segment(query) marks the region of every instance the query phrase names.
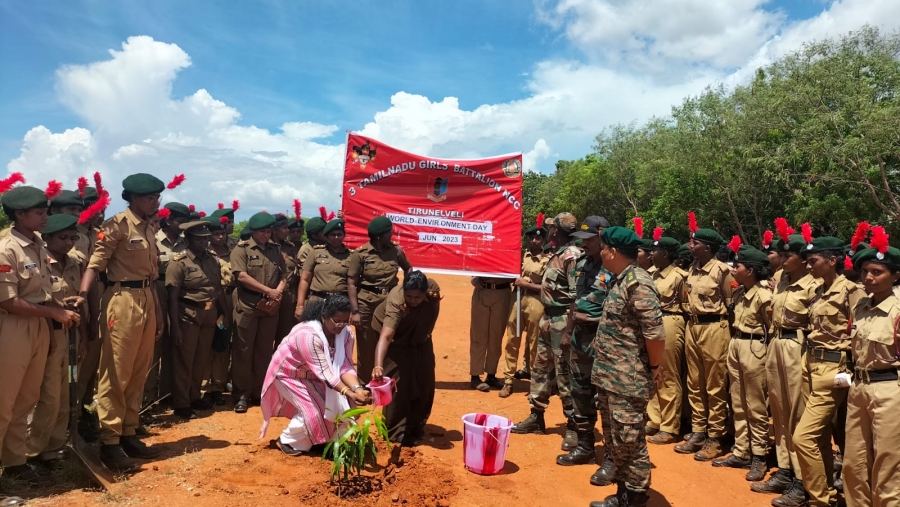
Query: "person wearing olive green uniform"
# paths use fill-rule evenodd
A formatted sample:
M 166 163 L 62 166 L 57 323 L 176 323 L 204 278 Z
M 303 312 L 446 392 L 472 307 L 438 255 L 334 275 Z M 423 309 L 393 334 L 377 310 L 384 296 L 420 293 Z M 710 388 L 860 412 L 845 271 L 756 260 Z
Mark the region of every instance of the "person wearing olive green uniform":
M 180 227 L 184 223 L 191 220 L 191 212 L 189 207 L 183 204 L 175 202 L 170 202 L 163 207 L 171 212 L 168 218 L 160 220 L 161 230 L 156 233 L 157 246 L 159 250 L 159 277 L 156 281 L 156 289 L 163 312 L 163 331 L 160 338 L 155 344 L 153 362 L 145 384 L 144 403 L 151 403 L 162 397 L 172 394 L 175 373 L 173 352 L 170 331 L 168 292 L 166 288 L 166 273 L 169 262 L 178 254 L 186 250 L 187 246 Z M 172 400 L 166 400 L 163 404 L 168 405 Z
M 207 217 L 213 220 L 218 220 L 222 217 L 227 218 L 227 222 L 224 226 L 227 238 L 226 240 L 226 244 L 230 252 L 236 247 L 238 242 L 235 238 L 231 237 L 234 231 L 235 215 L 234 216 L 236 210 L 232 208 L 222 208 L 216 210 Z M 249 229 L 241 232 L 249 232 Z
M 0 199 L 4 212 L 13 222 L 12 229 L 0 242 L 0 339 L 0 440 L 4 480 L 15 479 L 27 482 L 43 482 L 43 473 L 26 463 L 27 418 L 39 400 L 43 375 L 48 356 L 55 357 L 55 348 L 51 341 L 51 319 L 65 327 L 78 324 L 79 314 L 57 306 L 52 299 L 53 286 L 48 262 L 49 254 L 36 232 L 46 227 L 48 200 L 43 191 L 29 186 L 20 186 L 7 191 Z M 15 505 L 16 498 L 7 498 L 0 501 L 9 505 Z
M 646 441 L 659 445 L 671 444 L 680 440 L 681 420 L 684 389 L 684 370 L 686 331 L 685 313 L 687 272 L 676 266 L 680 243 L 672 237 L 662 237 L 654 243 L 654 248 L 650 256 L 656 269 L 651 275 L 658 290 L 666 336 L 666 346 L 662 364 L 662 382 L 658 387 L 656 395 L 650 398 L 647 409 L 648 417 L 647 427 L 654 432 Z
M 744 478 L 749 481 L 758 481 L 764 478 L 767 470 L 766 459 L 769 446 L 769 423 L 767 399 L 766 364 L 768 338 L 771 327 L 771 311 L 772 295 L 767 282 L 770 275 L 768 254 L 744 244 L 733 257 L 733 275 L 740 286 L 734 291 L 734 321 L 728 356 L 728 368 L 732 406 L 734 412 L 735 444 L 731 455 L 725 458 L 713 460 L 712 465 L 716 467 L 751 468 Z
M 278 246 L 270 240 L 275 222 L 275 216 L 262 212 L 252 216 L 247 226 L 251 231 L 250 239 L 239 242 L 230 255 L 231 268 L 238 284 L 233 320 L 237 328 L 237 335 L 232 347 L 232 363 L 233 395 L 236 401 L 234 409 L 236 413 L 245 413 L 251 400 L 258 403 L 268 365 L 274 350 L 275 336 L 279 314 L 269 315 L 256 307 L 264 299 L 280 303 L 287 275 L 282 255 Z
M 291 330 L 298 322 L 292 311 L 296 308 L 300 266 L 297 260 L 297 255 L 300 248 L 289 239 L 290 232 L 289 225 L 286 215 L 278 214 L 273 229 L 272 241 L 280 247 L 287 275 L 284 291 L 279 312 L 279 321 L 276 330 L 276 348 L 283 338 L 289 334 Z
M 685 348 L 687 358 L 689 399 L 692 415 L 692 434 L 686 442 L 675 447 L 676 452 L 684 454 L 694 453 L 694 458 L 699 461 L 709 461 L 724 454 L 721 440 L 726 434 L 725 424 L 728 394 L 726 388 L 727 381 L 726 360 L 730 338 L 729 317 L 729 307 L 732 303 L 732 292 L 736 285 L 728 265 L 716 259 L 716 254 L 726 243 L 717 231 L 710 229 L 698 229 L 692 236 L 694 243 L 692 250 L 694 262 L 690 267 L 686 281 L 688 289 L 686 308 L 690 314 Z
M 328 222 L 323 230 L 326 244 L 316 246 L 313 251 L 304 262 L 298 294 L 298 299 L 295 316 L 302 314 L 303 307 L 309 302 L 324 299 L 332 295 L 347 295 L 347 284 L 348 262 L 351 252 L 344 244 L 343 240 L 345 236 L 343 219 L 335 219 Z
M 152 175 L 140 173 L 125 177 L 122 198 L 129 203 L 125 211 L 117 214 L 103 224 L 78 295 L 86 298 L 99 274 L 106 271 L 108 283 L 100 303 L 100 328 L 102 343 L 99 373 L 97 413 L 100 421 L 101 459 L 109 468 L 123 472 L 135 471 L 141 465 L 131 458 L 153 458 L 160 452 L 148 447 L 135 436 L 147 372 L 150 368 L 155 343 L 163 329 L 163 310 L 160 306 L 154 283 L 158 275 L 159 252 L 149 219 L 158 213 L 160 196 L 165 187 L 162 181 Z
M 790 235 L 787 242 L 779 238 L 774 245 L 782 260 L 782 273 L 774 291 L 772 308 L 773 338 L 768 347 L 766 368 L 769 396 L 769 402 L 776 448 L 778 470 L 766 481 L 752 484 L 751 490 L 762 493 L 786 493 L 802 478 L 793 440 L 793 433 L 803 413 L 810 386 L 804 379 L 803 354 L 804 333 L 809 329 L 809 317 L 808 308 L 814 296 L 818 282 L 808 271 L 799 254 L 807 245 L 802 235 Z
M 291 242 L 297 247 L 298 251 L 304 245 L 303 240 L 305 229 L 304 220 L 299 217 L 295 217 L 295 220 L 289 222 L 289 237 Z
M 237 284 L 231 269 L 230 256 L 232 250 L 228 246 L 226 230 L 220 218 L 207 217 L 202 220 L 207 222 L 210 233 L 210 252 L 214 254 L 219 264 L 221 285 L 225 296 L 226 310 L 219 316 L 230 324 L 217 330 L 213 340 L 209 363 L 204 374 L 204 400 L 215 405 L 225 405 L 222 395 L 228 381 L 229 369 L 232 354 L 230 348 L 235 329 L 232 320 Z
M 374 366 L 375 352 L 379 337 L 371 328 L 373 312 L 386 298 L 388 294 L 398 283 L 398 269 L 402 268 L 404 273 L 408 273 L 412 267 L 402 250 L 391 241 L 392 223 L 388 218 L 383 216 L 374 218 L 369 224 L 367 230 L 370 241 L 354 251 L 349 257 L 347 278 L 348 292 L 351 305 L 351 322 L 357 330 L 357 369 L 361 382 L 368 383 L 371 379 L 371 371 Z
M 68 333 L 59 322 L 52 322 L 51 338 L 54 343 L 53 353 L 48 357 L 41 385 L 40 399 L 32 414 L 31 421 L 28 427 L 27 453 L 29 458 L 36 458 L 45 462 L 63 458 L 69 417 L 69 390 L 68 386 L 69 350 Z M 53 290 L 53 299 L 56 306 L 63 307 L 77 294 L 87 261 L 77 252 L 71 250 L 77 236 L 75 217 L 67 214 L 51 215 L 41 233 L 49 254 L 48 259 Z M 78 347 L 83 350 L 85 343 L 78 337 Z
M 543 274 L 549 261 L 549 254 L 544 250 L 547 233 L 545 228 L 532 227 L 524 233 L 529 246 L 523 254 L 521 276 L 514 283 L 521 291 L 521 308 L 512 305 L 507 325 L 507 341 L 505 347 L 504 385 L 499 394 L 501 398 L 509 397 L 513 391 L 514 379 L 531 379 L 530 371 L 535 361 L 537 350 L 536 343 L 539 332 L 538 325 L 543 313 L 543 306 L 540 300 L 540 290 Z M 522 342 L 519 326 L 526 337 L 523 356 L 523 369 L 517 371 L 519 354 Z
M 168 299 L 175 368 L 172 402 L 175 415 L 187 420 L 196 417 L 191 409 L 206 410 L 212 408 L 211 404 L 200 399 L 200 391 L 204 372 L 207 368 L 218 316 L 226 313 L 228 308 L 221 282 L 219 261 L 208 251 L 210 233 L 206 222 L 201 220 L 185 223 L 180 226 L 185 235 L 187 249 L 172 258 L 167 269 L 166 284 L 169 295 Z M 226 321 L 230 324 L 230 316 Z
M 641 245 L 638 249 L 638 255 L 637 262 L 640 267 L 652 275 L 656 269 L 652 259 L 652 253 L 655 247 L 654 242 L 652 239 L 641 238 Z
M 846 446 L 843 458 L 844 494 L 848 507 L 897 507 L 900 503 L 900 484 L 897 473 L 900 468 L 900 384 L 898 377 L 900 361 L 897 351 L 898 339 L 896 323 L 900 320 L 900 302 L 891 289 L 900 281 L 900 249 L 889 247 L 882 251 L 872 248 L 861 250 L 853 259 L 854 268 L 861 273 L 867 296 L 858 301 L 853 312 L 851 344 L 855 367 L 847 398 L 848 410 L 846 421 Z
M 308 220 L 306 224 L 306 230 L 308 241 L 300 247 L 297 257 L 301 268 L 309 256 L 314 250 L 316 246 L 324 244 L 325 239 L 322 233 L 326 224 L 320 217 L 313 217 Z
M 851 313 L 856 304 L 867 294 L 841 274 L 844 262 L 843 241 L 834 237 L 820 237 L 815 239 L 801 251 L 811 275 L 821 281 L 809 306 L 810 331 L 806 336 L 806 361 L 804 365 L 804 380 L 809 383 L 810 390 L 803 413 L 793 433 L 793 441 L 809 503 L 813 507 L 827 507 L 838 499 L 833 482 L 834 455 L 831 442 L 833 434 L 836 441 L 843 444 L 844 419 L 839 419 L 835 428 L 832 423 L 837 413 L 843 410 L 848 392 L 847 386 L 834 387 L 835 374 L 851 372 L 852 364 L 848 325 L 852 318 Z M 805 500 L 802 490 L 796 489 L 793 500 Z

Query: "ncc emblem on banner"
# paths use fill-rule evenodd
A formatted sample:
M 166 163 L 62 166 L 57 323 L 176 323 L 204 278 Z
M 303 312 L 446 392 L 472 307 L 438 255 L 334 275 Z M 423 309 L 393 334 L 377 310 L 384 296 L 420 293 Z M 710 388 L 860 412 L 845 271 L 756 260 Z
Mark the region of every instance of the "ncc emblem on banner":
M 515 178 L 521 176 L 521 162 L 517 159 L 510 159 L 503 162 L 502 167 L 504 173 L 506 177 Z
M 359 164 L 363 168 L 365 168 L 369 162 L 374 162 L 376 155 L 376 150 L 370 147 L 369 141 L 360 146 L 352 146 L 351 156 L 355 162 Z
M 430 177 L 428 183 L 428 188 L 427 197 L 434 202 L 440 202 L 445 200 L 449 181 L 449 178 L 441 177 Z

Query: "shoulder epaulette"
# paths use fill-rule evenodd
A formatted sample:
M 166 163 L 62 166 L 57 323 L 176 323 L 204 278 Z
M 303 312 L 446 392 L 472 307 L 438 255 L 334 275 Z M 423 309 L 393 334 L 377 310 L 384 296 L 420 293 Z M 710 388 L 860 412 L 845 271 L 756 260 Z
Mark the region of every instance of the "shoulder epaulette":
M 631 269 L 628 273 L 625 278 L 624 282 L 628 288 L 634 285 L 640 283 L 637 276 L 635 270 Z
M 249 244 L 249 242 L 247 241 L 239 241 L 236 246 L 243 247 L 248 246 Z
M 313 249 L 318 250 L 322 250 L 326 248 L 326 246 L 324 245 L 315 245 L 313 248 Z

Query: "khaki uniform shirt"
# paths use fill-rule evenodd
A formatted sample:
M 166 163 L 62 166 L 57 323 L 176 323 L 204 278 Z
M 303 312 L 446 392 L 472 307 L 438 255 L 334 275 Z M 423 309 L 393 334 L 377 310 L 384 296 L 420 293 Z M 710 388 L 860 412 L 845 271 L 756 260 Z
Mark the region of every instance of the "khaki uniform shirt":
M 347 277 L 358 280 L 358 299 L 373 303 L 383 298 L 382 294 L 375 288 L 392 288 L 397 285 L 399 280 L 398 273 L 400 266 L 399 260 L 404 254 L 396 246 L 392 246 L 383 251 L 378 251 L 372 243 L 368 242 L 351 253 L 348 262 Z M 366 286 L 377 291 L 366 290 Z
M 797 329 L 806 330 L 809 326 L 809 315 L 808 308 L 814 297 L 819 282 L 809 274 L 792 283 L 786 273 L 778 283 L 774 292 L 772 307 L 773 314 L 772 319 L 774 327 L 780 329 Z
M 77 252 L 84 260 L 86 264 L 89 260 L 94 250 L 94 245 L 97 238 L 98 230 L 84 225 L 78 225 L 77 228 L 78 238 L 73 247 L 72 251 Z
M 178 254 L 170 261 L 166 274 L 166 287 L 179 287 L 179 297 L 199 303 L 214 303 L 222 286 L 220 275 L 220 266 L 216 257 L 208 253 L 197 257 L 190 249 Z M 211 304 L 206 309 L 213 308 Z
M 33 241 L 25 237 L 17 231 L 13 230 L 0 240 L 0 302 L 16 298 L 22 299 L 31 303 L 40 304 L 51 301 L 53 289 L 49 261 L 49 253 L 42 243 Z M 5 311 L 0 310 L 0 314 L 5 314 Z
M 150 221 L 139 218 L 128 208 L 123 212 L 117 214 L 103 224 L 99 233 L 97 242 L 87 268 L 101 272 L 105 271 L 111 284 L 115 282 L 128 281 L 155 280 L 158 275 L 158 249 Z
M 67 253 L 65 266 L 60 262 L 54 259 L 52 255 L 48 255 L 53 289 L 53 299 L 60 306 L 64 307 L 64 298 L 78 295 L 80 288 L 82 278 L 87 262 L 82 253 L 74 250 L 74 248 Z
M 313 276 L 309 288 L 311 292 L 347 292 L 347 280 L 349 259 L 351 252 L 345 247 L 341 252 L 333 252 L 323 244 L 315 247 L 313 254 L 307 257 L 303 266 L 303 271 L 313 272 Z
M 815 290 L 815 295 L 809 307 L 809 311 L 811 330 L 805 335 L 810 344 L 832 350 L 849 351 L 851 346 L 849 325 L 852 310 L 861 299 L 866 296 L 865 291 L 860 289 L 843 275 L 839 275 L 826 292 L 824 285 L 818 285 Z
M 301 264 L 297 261 L 297 256 L 299 249 L 289 240 L 285 240 L 280 246 L 282 257 L 285 263 L 288 284 L 286 285 L 285 290 L 296 292 L 299 281 L 299 276 Z
M 526 250 L 523 255 L 521 276 L 530 283 L 536 284 L 540 285 L 542 283 L 543 275 L 549 262 L 550 254 L 546 252 L 542 252 L 536 255 L 532 254 L 530 251 Z
M 314 250 L 317 245 L 315 241 L 310 239 L 309 241 L 301 246 L 298 252 L 297 256 L 299 264 L 302 267 L 309 256 Z
M 895 325 L 900 317 L 900 301 L 892 294 L 876 306 L 870 296 L 864 297 L 856 304 L 853 314 L 854 318 L 851 337 L 852 349 L 856 369 L 867 370 L 877 370 L 895 368 L 900 368 L 900 358 L 898 358 L 898 340 Z
M 686 279 L 687 287 L 687 311 L 694 315 L 727 315 L 729 306 L 733 299 L 733 291 L 737 285 L 732 276 L 728 265 L 714 258 L 701 267 L 697 261 L 691 265 Z
M 233 275 L 236 280 L 239 273 L 244 272 L 265 286 L 274 289 L 286 276 L 285 264 L 279 248 L 276 244 L 270 241 L 263 245 L 259 245 L 251 238 L 247 240 L 239 242 L 230 255 L 230 262 Z
M 573 244 L 569 243 L 561 247 L 551 254 L 542 279 L 541 301 L 545 308 L 558 307 L 568 307 L 576 298 L 576 284 L 575 267 L 577 260 L 581 255 L 581 250 Z
M 230 237 L 232 236 L 227 236 L 226 239 L 226 245 L 229 251 L 230 252 L 234 250 L 234 248 L 238 245 L 239 241 L 237 239 Z
M 734 321 L 733 327 L 735 331 L 756 335 L 762 338 L 767 338 L 771 327 L 771 308 L 773 297 L 772 293 L 767 286 L 767 281 L 763 281 L 747 290 L 742 286 L 735 290 Z
M 664 269 L 654 271 L 651 275 L 659 294 L 661 308 L 664 313 L 684 313 L 686 300 L 686 283 L 687 273 L 673 264 L 671 264 Z
M 159 278 L 164 281 L 166 280 L 166 270 L 169 262 L 173 260 L 176 255 L 187 250 L 187 244 L 182 234 L 174 242 L 170 241 L 164 232 L 161 230 L 155 234 L 158 243 L 159 253 Z

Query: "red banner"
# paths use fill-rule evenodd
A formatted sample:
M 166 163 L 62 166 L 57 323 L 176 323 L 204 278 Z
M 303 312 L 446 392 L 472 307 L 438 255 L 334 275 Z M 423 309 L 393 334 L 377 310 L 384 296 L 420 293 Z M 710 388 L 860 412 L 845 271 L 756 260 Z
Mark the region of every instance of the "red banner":
M 473 275 L 518 277 L 520 269 L 522 179 L 522 153 L 478 160 L 453 160 L 432 158 L 405 152 L 366 137 L 351 133 L 348 137 L 344 175 L 343 198 L 348 246 L 355 247 L 368 241 L 367 225 L 375 217 L 384 215 L 392 220 L 394 238 L 403 248 L 414 268 L 432 272 Z

